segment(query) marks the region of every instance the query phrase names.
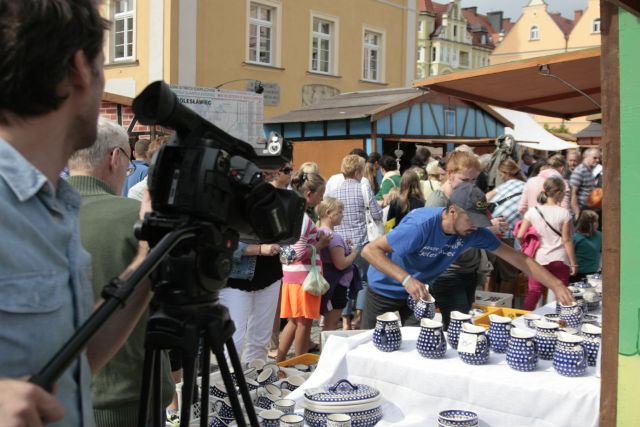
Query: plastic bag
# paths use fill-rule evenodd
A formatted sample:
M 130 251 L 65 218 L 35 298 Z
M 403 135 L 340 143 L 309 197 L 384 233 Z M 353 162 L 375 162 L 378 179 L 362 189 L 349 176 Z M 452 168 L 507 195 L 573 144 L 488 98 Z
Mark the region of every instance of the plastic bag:
M 303 282 L 303 289 L 304 291 L 316 296 L 321 296 L 325 294 L 329 289 L 330 285 L 322 275 L 316 264 L 316 260 L 317 256 L 315 246 L 310 245 L 312 252 L 311 261 L 311 265 L 310 270 L 307 276 Z

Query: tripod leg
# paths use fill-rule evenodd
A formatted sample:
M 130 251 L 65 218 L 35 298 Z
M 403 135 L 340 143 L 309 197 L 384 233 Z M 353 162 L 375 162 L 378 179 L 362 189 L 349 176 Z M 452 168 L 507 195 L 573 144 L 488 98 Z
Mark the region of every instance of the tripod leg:
M 249 420 L 252 427 L 258 427 L 258 423 L 257 418 L 251 397 L 245 380 L 244 375 L 238 375 L 238 384 Z M 226 343 L 227 353 L 235 372 L 242 372 L 242 366 L 232 338 L 229 338 Z
M 212 349 L 217 359 L 219 367 L 229 398 L 232 407 L 234 412 L 234 416 L 238 427 L 245 427 L 246 425 L 242 411 L 242 408 L 238 399 L 230 372 L 225 357 L 223 347 L 214 346 Z M 241 375 L 237 375 L 237 379 L 243 381 L 242 374 L 242 370 L 241 368 L 235 372 Z M 246 382 L 245 387 L 246 389 Z
M 140 403 L 138 417 L 138 427 L 146 427 L 149 407 L 150 391 L 152 386 L 151 382 L 153 370 L 156 360 L 156 353 L 154 349 L 146 348 L 145 353 L 143 368 L 142 387 L 140 395 Z
M 163 384 L 162 377 L 162 359 L 161 350 L 156 350 L 154 353 L 154 359 L 153 382 L 152 380 L 153 387 L 152 389 L 154 393 L 153 396 L 152 417 L 152 427 L 163 427 L 163 413 L 166 409 L 162 407 L 162 388 Z
M 200 363 L 201 379 L 201 410 L 200 427 L 208 427 L 209 409 L 209 379 L 210 360 L 209 341 L 205 333 Z
M 189 426 L 191 408 L 193 399 L 194 386 L 196 382 L 195 355 L 190 355 L 183 351 L 183 383 L 181 397 L 180 426 Z

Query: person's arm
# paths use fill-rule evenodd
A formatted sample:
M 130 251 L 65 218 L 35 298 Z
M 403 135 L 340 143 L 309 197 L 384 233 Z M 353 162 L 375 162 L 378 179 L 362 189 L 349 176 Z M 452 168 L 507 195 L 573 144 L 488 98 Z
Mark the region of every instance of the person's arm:
M 337 270 L 343 270 L 347 268 L 352 265 L 358 254 L 358 251 L 353 246 L 351 249 L 351 253 L 345 257 L 345 249 L 341 246 L 334 246 L 336 247 L 331 247 L 329 251 L 332 263 Z
M 244 256 L 269 256 L 276 255 L 279 251 L 281 247 L 277 244 L 250 244 L 246 246 L 246 247 L 243 253 Z
M 546 269 L 536 262 L 533 258 L 529 257 L 509 246 L 502 243 L 493 253 L 520 270 L 524 272 L 527 276 L 531 276 L 553 292 L 556 298 L 561 304 L 568 305 L 575 301 L 572 294 L 563 283 Z
M 376 200 L 376 198 L 373 193 L 370 187 L 368 184 L 365 190 L 368 194 L 369 206 L 372 218 L 377 221 L 381 221 L 383 216 L 382 208 Z
M 53 396 L 37 385 L 21 380 L 4 378 L 0 380 L 0 418 L 3 426 L 12 427 L 21 427 L 25 426 L 34 427 L 38 427 L 61 420 L 64 415 L 64 410 L 62 406 Z
M 363 248 L 362 255 L 367 261 L 381 272 L 386 275 L 401 283 L 409 276 L 409 278 L 404 284 L 406 291 L 415 299 L 421 298 L 424 299 L 429 299 L 429 294 L 426 289 L 425 284 L 413 277 L 405 270 L 385 255 L 393 251 L 387 240 L 387 236 L 385 235 L 369 243 Z
M 576 274 L 578 270 L 578 267 L 576 259 L 575 250 L 572 237 L 572 229 L 570 219 L 562 224 L 562 239 L 565 249 L 567 253 L 570 264 L 570 273 L 572 276 Z
M 520 213 L 520 217 L 522 218 L 528 209 L 529 187 L 527 184 L 525 184 L 518 204 L 518 212 Z
M 530 226 L 531 224 L 527 219 L 523 219 L 519 228 L 518 233 L 516 237 L 521 242 L 527 230 Z
M 494 189 L 490 191 L 485 195 L 488 202 L 490 202 L 495 196 L 497 192 L 496 189 Z
M 571 209 L 574 215 L 574 218 L 577 220 L 580 214 L 580 210 L 578 200 L 578 187 L 573 185 L 571 185 Z

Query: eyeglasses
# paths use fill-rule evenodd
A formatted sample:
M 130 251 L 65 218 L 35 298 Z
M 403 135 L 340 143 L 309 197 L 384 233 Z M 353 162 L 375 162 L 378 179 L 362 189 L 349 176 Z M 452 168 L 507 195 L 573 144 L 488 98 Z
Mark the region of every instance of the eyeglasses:
M 289 167 L 283 167 L 285 168 L 281 168 L 280 171 L 281 172 L 284 174 L 290 174 L 293 170 L 293 168 Z
M 126 152 L 122 147 L 115 147 L 123 154 L 124 154 L 128 162 L 127 173 L 126 171 L 127 176 L 130 176 L 135 171 L 136 167 L 134 163 L 130 160 L 129 156 Z

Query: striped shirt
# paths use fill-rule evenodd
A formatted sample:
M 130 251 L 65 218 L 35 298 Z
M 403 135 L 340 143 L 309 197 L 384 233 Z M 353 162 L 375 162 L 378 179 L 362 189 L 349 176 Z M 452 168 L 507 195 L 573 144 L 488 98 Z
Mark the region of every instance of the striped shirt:
M 523 181 L 516 179 L 511 179 L 498 186 L 495 195 L 490 202 L 497 203 L 501 202 L 496 208 L 492 214 L 494 218 L 500 216 L 504 217 L 509 225 L 509 230 L 503 234 L 504 239 L 513 237 L 512 230 L 514 225 L 520 218 L 518 207 L 521 195 L 514 196 L 507 200 L 505 199 L 516 194 L 524 192 L 523 191 L 525 183 Z
M 295 260 L 289 264 L 282 266 L 283 276 L 283 283 L 294 284 L 302 284 L 304 281 L 310 269 L 312 252 L 310 245 L 314 245 L 317 241 L 317 228 L 309 216 L 305 212 L 300 239 L 291 247 L 295 250 L 296 256 Z M 321 271 L 322 267 L 322 263 L 319 250 L 316 257 L 316 265 Z
M 595 179 L 592 172 L 592 168 L 589 167 L 582 163 L 576 167 L 571 175 L 570 181 L 571 187 L 577 187 L 577 196 L 580 209 L 584 209 L 587 208 L 587 198 L 595 186 Z
M 345 179 L 338 189 L 328 195 L 338 199 L 344 204 L 342 224 L 335 227 L 335 231 L 341 235 L 345 241 L 350 241 L 357 247 L 361 247 L 368 242 L 365 213 L 365 205 L 363 195 L 363 190 L 368 193 L 370 211 L 374 220 L 378 221 L 382 221 L 382 210 L 378 204 L 367 180 L 362 180 L 362 184 L 358 181 L 354 179 Z

